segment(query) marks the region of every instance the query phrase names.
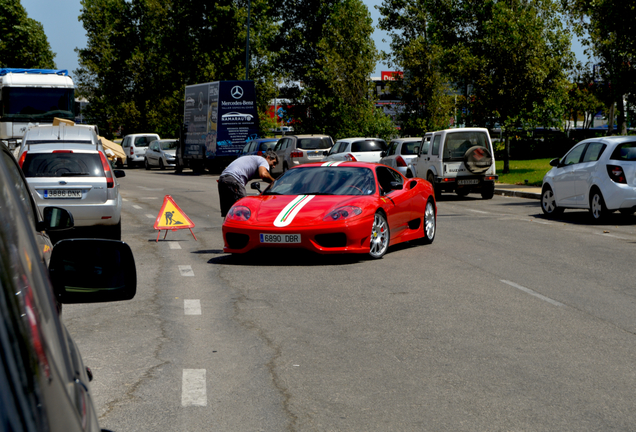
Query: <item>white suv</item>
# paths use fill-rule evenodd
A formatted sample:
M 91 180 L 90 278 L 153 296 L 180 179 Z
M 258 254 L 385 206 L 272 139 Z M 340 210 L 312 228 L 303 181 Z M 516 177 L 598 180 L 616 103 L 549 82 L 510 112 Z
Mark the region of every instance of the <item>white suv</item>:
M 64 208 L 72 213 L 75 227 L 100 227 L 94 236 L 121 240 L 121 214 L 122 202 L 117 178 L 125 176 L 125 171 L 112 169 L 101 144 L 94 130 L 82 127 L 60 125 L 29 127 L 23 138 L 19 156 L 19 164 L 23 171 L 38 206 L 41 210 L 52 205 Z
M 338 140 L 321 161 L 357 161 L 364 162 L 379 163 L 383 153 L 387 148 L 386 142 L 378 138 L 368 138 L 361 137 L 357 138 L 349 138 Z
M 480 192 L 483 199 L 491 199 L 494 194 L 496 176 L 494 154 L 491 140 L 487 128 L 457 128 L 433 132 L 430 138 L 430 142 L 424 142 L 429 137 L 424 137 L 417 160 L 412 162 L 416 172 L 416 176 L 427 180 L 434 186 L 436 198 L 444 191 L 454 192 L 463 197 L 472 192 Z

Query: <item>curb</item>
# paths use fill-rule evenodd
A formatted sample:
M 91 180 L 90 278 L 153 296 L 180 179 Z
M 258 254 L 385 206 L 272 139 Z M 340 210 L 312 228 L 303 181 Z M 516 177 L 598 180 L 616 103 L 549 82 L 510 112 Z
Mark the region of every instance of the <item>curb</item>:
M 526 191 L 513 190 L 503 189 L 495 189 L 495 194 L 498 195 L 512 197 L 516 197 L 532 199 L 541 200 L 541 193 L 538 193 Z

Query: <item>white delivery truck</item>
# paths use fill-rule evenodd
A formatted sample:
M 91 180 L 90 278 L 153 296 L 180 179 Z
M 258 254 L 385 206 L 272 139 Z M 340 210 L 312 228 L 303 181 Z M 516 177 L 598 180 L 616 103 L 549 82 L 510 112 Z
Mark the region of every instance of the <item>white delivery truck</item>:
M 74 84 L 67 70 L 1 68 L 0 73 L 0 139 L 11 149 L 18 147 L 29 124 L 51 125 L 55 117 L 62 119 L 74 120 L 75 115 L 74 102 Z

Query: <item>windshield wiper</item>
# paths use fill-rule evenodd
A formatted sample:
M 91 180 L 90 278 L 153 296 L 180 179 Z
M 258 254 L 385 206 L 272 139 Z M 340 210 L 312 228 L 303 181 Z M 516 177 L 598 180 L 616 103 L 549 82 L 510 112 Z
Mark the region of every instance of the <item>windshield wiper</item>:
M 67 172 L 65 173 L 61 173 L 62 178 L 63 177 L 68 176 L 87 176 L 90 174 L 86 172 Z

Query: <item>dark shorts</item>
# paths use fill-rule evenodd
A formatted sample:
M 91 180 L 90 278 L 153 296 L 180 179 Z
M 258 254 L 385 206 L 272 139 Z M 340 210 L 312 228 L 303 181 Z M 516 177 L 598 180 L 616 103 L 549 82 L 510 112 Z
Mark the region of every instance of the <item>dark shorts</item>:
M 234 203 L 247 195 L 244 185 L 234 177 L 230 175 L 225 175 L 220 177 L 218 184 L 218 188 L 220 200 L 221 214 L 224 218 Z

